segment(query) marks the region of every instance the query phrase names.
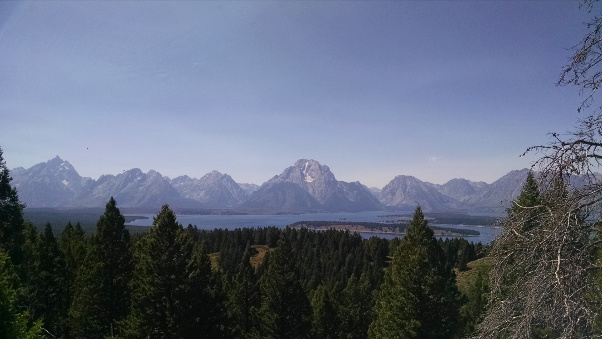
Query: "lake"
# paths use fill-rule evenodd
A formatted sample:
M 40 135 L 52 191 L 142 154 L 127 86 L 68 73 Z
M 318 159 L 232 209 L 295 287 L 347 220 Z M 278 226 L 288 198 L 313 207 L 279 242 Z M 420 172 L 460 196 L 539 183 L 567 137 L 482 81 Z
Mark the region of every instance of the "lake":
M 188 224 L 193 225 L 200 229 L 207 230 L 212 230 L 216 228 L 231 229 L 250 227 L 268 227 L 272 226 L 283 228 L 296 222 L 303 221 L 338 221 L 361 222 L 374 222 L 389 223 L 400 219 L 398 215 L 412 215 L 414 211 L 372 211 L 348 213 L 317 213 L 295 214 L 273 215 L 177 215 L 177 221 L 186 227 Z M 500 229 L 496 227 L 489 227 L 470 225 L 459 225 L 431 224 L 434 226 L 475 230 L 481 233 L 479 236 L 464 237 L 468 240 L 476 243 L 481 242 L 485 244 L 490 242 L 500 233 Z M 145 226 L 152 226 L 154 214 L 131 214 L 131 215 L 147 217 L 144 219 L 137 219 L 126 224 L 128 225 Z M 399 235 L 385 234 L 376 234 L 383 238 L 392 239 Z M 376 235 L 371 233 L 366 233 L 361 235 L 367 238 Z

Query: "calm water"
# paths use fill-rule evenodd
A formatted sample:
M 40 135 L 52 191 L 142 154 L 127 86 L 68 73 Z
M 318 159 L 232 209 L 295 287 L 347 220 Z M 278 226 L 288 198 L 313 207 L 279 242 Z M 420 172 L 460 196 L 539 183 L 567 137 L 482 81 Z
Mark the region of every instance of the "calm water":
M 216 228 L 231 229 L 249 227 L 263 227 L 274 226 L 282 228 L 299 221 L 339 221 L 362 222 L 391 222 L 400 219 L 397 215 L 411 214 L 415 211 L 374 211 L 351 213 L 312 213 L 293 215 L 178 215 L 177 219 L 182 225 L 186 226 L 190 224 L 198 227 L 196 228 L 207 230 L 212 230 Z M 468 241 L 487 243 L 491 242 L 500 231 L 500 228 L 477 226 L 432 224 L 441 227 L 445 227 L 475 230 L 481 233 L 479 236 L 466 237 Z M 134 214 L 137 216 L 144 216 L 148 219 L 136 219 L 127 225 L 146 226 L 152 226 L 154 214 Z M 392 239 L 398 235 L 384 234 L 377 234 L 383 238 Z M 370 237 L 376 234 L 366 233 L 361 236 Z

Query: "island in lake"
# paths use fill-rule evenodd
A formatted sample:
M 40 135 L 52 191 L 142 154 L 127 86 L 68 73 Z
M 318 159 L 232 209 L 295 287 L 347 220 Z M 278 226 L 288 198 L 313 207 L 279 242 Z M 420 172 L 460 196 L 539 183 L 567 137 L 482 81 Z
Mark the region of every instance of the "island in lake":
M 351 232 L 364 233 L 387 234 L 396 234 L 403 235 L 410 223 L 403 223 L 389 224 L 366 222 L 351 222 L 344 220 L 339 221 L 301 221 L 287 226 L 296 229 L 306 228 L 317 231 L 323 231 L 331 229 L 340 230 L 346 230 Z M 479 231 L 474 230 L 452 228 L 446 227 L 430 226 L 436 236 L 465 237 L 481 235 Z

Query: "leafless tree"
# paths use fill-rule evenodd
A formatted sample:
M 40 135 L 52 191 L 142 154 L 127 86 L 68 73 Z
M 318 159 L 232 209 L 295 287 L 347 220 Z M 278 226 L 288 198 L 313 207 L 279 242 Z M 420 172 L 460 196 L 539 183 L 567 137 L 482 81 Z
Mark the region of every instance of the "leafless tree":
M 491 295 L 486 315 L 479 328 L 481 337 L 533 338 L 537 337 L 576 338 L 602 337 L 596 327 L 601 309 L 602 291 L 602 278 L 599 246 L 602 241 L 601 215 L 602 209 L 602 176 L 597 173 L 602 163 L 602 106 L 595 107 L 596 92 L 602 85 L 602 17 L 595 5 L 598 0 L 586 0 L 582 4 L 594 18 L 587 24 L 587 33 L 584 39 L 573 48 L 573 55 L 569 63 L 563 67 L 558 85 L 578 85 L 583 101 L 577 109 L 580 115 L 591 112 L 584 117 L 580 117 L 575 130 L 565 134 L 551 133 L 551 141 L 547 144 L 530 147 L 526 152 L 537 153 L 541 155 L 533 167 L 540 172 L 541 201 L 537 205 L 521 206 L 517 202 L 503 221 L 504 230 L 492 245 L 493 266 L 490 276 Z M 570 185 L 574 176 L 587 179 L 579 185 Z
M 551 141 L 546 145 L 540 145 L 529 147 L 525 153 L 534 152 L 539 152 L 542 156 L 535 164 L 546 177 L 571 174 L 583 175 L 587 176 L 591 183 L 598 183 L 600 178 L 594 175 L 593 169 L 600 168 L 602 157 L 602 106 L 593 108 L 597 91 L 602 85 L 602 15 L 595 6 L 598 0 L 584 0 L 581 5 L 593 16 L 591 20 L 587 25 L 587 33 L 584 39 L 572 48 L 573 54 L 568 64 L 564 66 L 557 85 L 574 85 L 580 88 L 580 95 L 584 98 L 577 110 L 581 114 L 585 115 L 587 110 L 591 108 L 591 113 L 579 119 L 575 130 L 567 133 L 551 133 Z
M 557 338 L 594 337 L 595 322 L 597 315 L 600 281 L 595 282 L 596 254 L 590 235 L 596 223 L 589 220 L 580 197 L 576 191 L 569 192 L 563 185 L 553 185 L 547 187 L 539 206 L 517 206 L 503 222 L 504 230 L 493 244 L 491 254 L 494 259 L 490 277 L 491 295 L 486 315 L 480 326 L 480 336 L 491 338 L 506 337 L 513 338 L 526 338 L 549 337 Z

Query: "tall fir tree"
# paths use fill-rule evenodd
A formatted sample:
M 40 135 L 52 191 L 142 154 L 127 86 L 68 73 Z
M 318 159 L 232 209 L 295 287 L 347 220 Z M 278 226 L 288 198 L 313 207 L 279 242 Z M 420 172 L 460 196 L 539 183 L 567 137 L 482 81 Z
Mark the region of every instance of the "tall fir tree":
M 278 241 L 276 250 L 270 256 L 267 271 L 261 278 L 260 285 L 262 300 L 260 310 L 261 336 L 265 338 L 306 338 L 310 336 L 311 322 L 311 306 L 308 298 L 302 287 L 297 270 L 292 259 L 292 250 L 288 238 L 283 234 Z
M 79 271 L 76 280 L 76 289 L 70 313 L 70 318 L 73 323 L 73 332 L 76 337 L 99 338 L 119 333 L 119 322 L 124 319 L 129 310 L 130 296 L 128 285 L 130 281 L 132 272 L 132 258 L 129 232 L 125 227 L 125 219 L 117 207 L 115 199 L 111 197 L 105 208 L 105 213 L 98 219 L 96 235 L 92 236 L 83 266 Z
M 71 305 L 75 291 L 75 283 L 77 274 L 85 259 L 87 247 L 86 244 L 86 236 L 79 222 L 74 227 L 70 221 L 68 223 L 60 236 L 59 245 L 65 259 L 66 270 L 65 279 L 65 285 L 68 305 Z
M 31 339 L 42 338 L 42 321 L 38 320 L 29 325 L 30 317 L 28 312 L 19 309 L 17 287 L 18 278 L 9 257 L 4 250 L 0 249 L 0 338 Z
M 533 172 L 529 172 L 526 179 L 520 194 L 513 202 L 508 212 L 509 216 L 518 217 L 522 219 L 521 227 L 515 231 L 520 231 L 520 233 L 526 233 L 539 226 L 540 220 L 539 221 L 542 208 L 542 200 L 539 187 L 534 175 Z
M 363 272 L 359 279 L 355 275 L 349 278 L 346 286 L 342 292 L 338 307 L 338 311 L 340 322 L 340 336 L 347 338 L 366 338 L 369 327 L 373 319 L 373 310 L 375 301 L 374 290 L 370 283 L 370 272 Z
M 221 334 L 221 321 L 219 313 L 220 308 L 212 293 L 211 284 L 211 264 L 208 256 L 202 247 L 192 241 L 191 237 L 176 220 L 174 212 L 165 204 L 154 220 L 150 233 L 137 243 L 135 253 L 135 268 L 132 286 L 132 308 L 125 325 L 127 329 L 125 336 L 133 338 L 219 338 Z
M 65 283 L 66 273 L 66 267 L 63 255 L 59 248 L 58 243 L 53 233 L 52 226 L 48 222 L 43 232 L 38 235 L 36 245 L 32 250 L 36 252 L 31 256 L 33 260 L 32 267 L 34 272 L 30 272 L 30 279 L 28 285 L 28 296 L 31 301 L 29 304 L 33 317 L 43 319 L 45 332 L 54 337 L 62 337 L 66 334 L 67 320 L 68 300 Z
M 335 307 L 329 293 L 323 285 L 319 285 L 312 295 L 311 305 L 313 310 L 312 325 L 312 337 L 330 339 L 337 338 L 337 324 L 339 321 Z
M 462 319 L 462 334 L 465 336 L 472 336 L 476 334 L 477 325 L 482 321 L 486 308 L 489 291 L 487 277 L 487 272 L 478 271 L 477 276 L 471 281 L 463 292 L 467 298 L 467 302 L 462 307 L 460 311 Z
M 259 290 L 259 286 L 254 268 L 250 265 L 250 246 L 247 245 L 238 268 L 238 272 L 234 278 L 232 285 L 232 290 L 230 294 L 229 309 L 230 315 L 229 317 L 232 324 L 233 335 L 242 338 L 248 337 L 257 332 L 257 313 L 259 306 L 260 297 Z
M 419 206 L 415 212 L 412 220 L 400 244 L 397 248 L 390 266 L 385 274 L 385 279 L 375 306 L 375 318 L 369 329 L 369 337 L 374 338 L 453 338 L 457 332 L 459 319 L 460 295 L 455 284 L 455 276 L 453 272 L 446 268 L 446 262 L 443 251 L 438 245 L 433 232 L 428 225 Z
M 21 276 L 19 268 L 24 259 L 24 253 L 23 246 L 25 241 L 23 232 L 25 228 L 25 223 L 23 217 L 23 208 L 26 206 L 20 202 L 16 188 L 9 185 L 12 180 L 9 174 L 9 170 L 3 157 L 3 151 L 0 147 L 0 247 L 5 250 L 16 267 L 17 273 Z

